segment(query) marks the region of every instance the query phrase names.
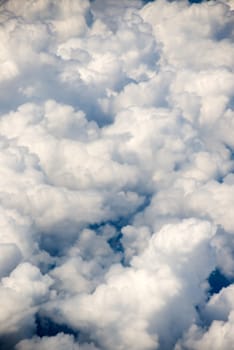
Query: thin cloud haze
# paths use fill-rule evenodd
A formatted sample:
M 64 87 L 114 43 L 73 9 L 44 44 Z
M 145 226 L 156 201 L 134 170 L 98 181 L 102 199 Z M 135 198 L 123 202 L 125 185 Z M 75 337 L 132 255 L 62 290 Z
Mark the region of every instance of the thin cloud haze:
M 234 120 L 233 107 L 234 17 L 232 0 L 193 1 L 87 0 L 9 0 L 0 2 L 0 254 L 0 349 L 9 350 L 231 350 L 234 343 L 234 216 Z

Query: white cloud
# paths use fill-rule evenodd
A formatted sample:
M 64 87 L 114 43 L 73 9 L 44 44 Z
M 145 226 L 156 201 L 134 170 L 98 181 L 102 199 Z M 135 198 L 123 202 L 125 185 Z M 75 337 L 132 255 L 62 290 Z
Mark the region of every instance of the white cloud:
M 183 344 L 177 344 L 175 350 L 189 349 L 194 350 L 212 350 L 210 349 L 219 350 L 227 350 L 231 348 L 233 344 L 233 315 L 231 320 L 230 318 L 230 322 L 214 321 L 209 329 L 206 333 L 202 334 L 202 330 L 195 326 L 192 326 L 187 335 Z
M 175 349 L 230 349 L 233 339 L 233 313 L 234 239 L 233 200 L 234 196 L 233 163 L 234 132 L 233 103 L 233 14 L 231 0 L 209 1 L 191 5 L 188 1 L 157 0 L 146 4 L 137 0 L 118 1 L 106 0 L 64 0 L 59 2 L 52 0 L 1 1 L 0 16 L 0 225 L 0 293 L 3 306 L 0 317 L 0 347 L 19 350 L 44 349 L 118 350 Z M 209 275 L 218 270 L 231 284 L 210 296 Z
M 70 350 L 97 350 L 99 349 L 92 344 L 85 344 L 80 346 L 76 341 L 75 343 L 73 336 L 61 333 L 60 333 L 55 336 L 51 337 L 41 337 L 43 338 L 35 337 L 31 339 L 33 340 L 24 340 L 18 343 L 16 347 L 17 350 L 48 350 L 46 349 L 55 350 L 61 350 L 65 349 Z
M 2 303 L 0 322 L 0 337 L 9 337 L 9 341 L 12 336 L 23 337 L 28 335 L 35 330 L 34 316 L 40 304 L 47 301 L 50 297 L 49 287 L 52 283 L 50 276 L 43 276 L 38 268 L 28 263 L 21 263 L 13 270 L 9 276 L 2 279 L 0 286 L 0 292 Z
M 67 322 L 73 327 L 84 330 L 88 327 L 92 330 L 92 335 L 106 348 L 112 347 L 114 349 L 124 348 L 135 349 L 155 349 L 158 345 L 158 339 L 167 346 L 171 346 L 190 320 L 195 318 L 195 305 L 204 300 L 206 286 L 205 279 L 213 269 L 214 263 L 208 240 L 215 234 L 214 230 L 208 222 L 200 222 L 191 219 L 178 224 L 164 226 L 161 231 L 153 235 L 143 253 L 134 257 L 130 263 L 131 267 L 125 268 L 119 265 L 113 265 L 107 273 L 105 277 L 104 283 L 100 284 L 92 294 L 86 295 L 76 295 L 62 302 L 61 309 Z M 175 323 L 173 333 L 168 340 L 167 327 Z M 181 312 L 181 319 L 176 321 L 178 312 Z
M 205 317 L 209 319 L 210 325 L 207 331 L 205 331 L 195 325 L 192 325 L 188 332 L 185 335 L 183 340 L 178 343 L 175 349 L 177 350 L 186 349 L 191 349 L 196 350 L 200 349 L 205 350 L 213 349 L 218 350 L 224 349 L 225 350 L 232 348 L 233 340 L 234 340 L 233 333 L 234 328 L 233 319 L 233 285 L 228 287 L 221 290 L 220 293 L 213 296 L 208 303 L 204 312 Z

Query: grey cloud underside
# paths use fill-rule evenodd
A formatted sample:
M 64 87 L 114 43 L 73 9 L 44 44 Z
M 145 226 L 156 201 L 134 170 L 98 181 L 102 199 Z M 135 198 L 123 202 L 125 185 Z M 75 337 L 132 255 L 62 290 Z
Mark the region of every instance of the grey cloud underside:
M 234 216 L 234 124 L 233 103 L 234 21 L 232 1 L 210 1 L 195 5 L 185 1 L 158 0 L 146 3 L 139 0 L 78 0 L 23 0 L 0 1 L 0 279 L 0 349 L 8 350 L 231 350 L 234 343 Z

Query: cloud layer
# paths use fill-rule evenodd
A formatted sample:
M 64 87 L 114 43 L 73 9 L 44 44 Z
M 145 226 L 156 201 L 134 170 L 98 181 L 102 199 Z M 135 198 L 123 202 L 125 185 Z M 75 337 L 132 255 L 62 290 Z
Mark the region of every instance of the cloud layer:
M 0 221 L 0 297 L 2 304 L 0 319 L 0 347 L 11 350 L 51 349 L 88 350 L 230 350 L 234 341 L 234 263 L 233 259 L 234 247 L 234 122 L 233 105 L 234 19 L 232 2 L 223 0 L 192 4 L 185 0 L 144 2 L 136 0 L 78 0 L 23 0 L 8 0 L 0 5 Z

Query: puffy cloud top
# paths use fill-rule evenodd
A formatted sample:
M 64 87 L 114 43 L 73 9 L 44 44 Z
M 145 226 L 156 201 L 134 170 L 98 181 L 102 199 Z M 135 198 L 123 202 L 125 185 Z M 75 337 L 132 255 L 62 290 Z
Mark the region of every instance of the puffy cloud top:
M 195 1 L 77 0 L 9 0 L 0 2 L 0 239 L 0 298 L 2 302 L 0 318 L 0 347 L 5 350 L 60 350 L 230 350 L 234 342 L 234 287 L 234 217 L 234 124 L 233 103 L 234 21 L 232 0 Z

